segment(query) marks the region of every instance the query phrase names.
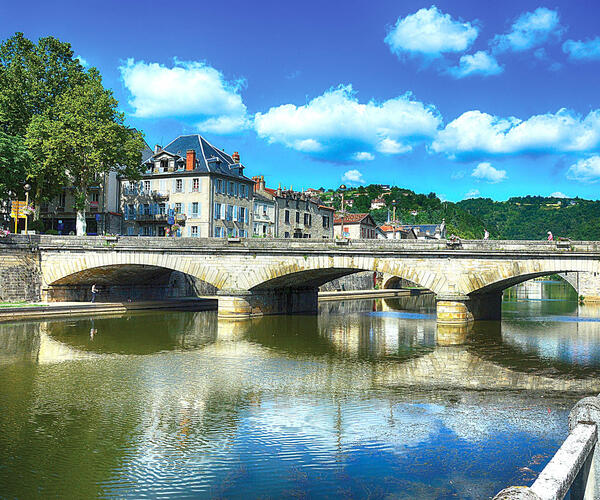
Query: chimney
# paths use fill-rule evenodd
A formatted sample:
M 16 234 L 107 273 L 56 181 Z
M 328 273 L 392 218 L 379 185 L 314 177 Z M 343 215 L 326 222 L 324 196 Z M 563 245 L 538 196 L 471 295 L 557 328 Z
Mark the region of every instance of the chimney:
M 252 179 L 254 182 L 253 191 L 256 192 L 260 190 L 260 177 L 256 176 L 253 176 Z
M 240 163 L 240 156 L 238 152 L 237 151 L 233 153 L 232 158 L 235 164 L 236 163 Z
M 260 177 L 260 188 L 263 192 L 264 191 L 266 187 L 264 177 L 262 174 Z
M 195 169 L 196 165 L 196 151 L 193 149 L 188 149 L 186 153 L 186 171 L 191 171 Z
M 277 196 L 280 197 L 282 196 L 282 193 L 281 184 L 279 183 L 277 191 Z
M 160 145 L 156 144 L 154 150 L 154 152 L 155 154 L 161 151 L 162 149 L 162 147 Z

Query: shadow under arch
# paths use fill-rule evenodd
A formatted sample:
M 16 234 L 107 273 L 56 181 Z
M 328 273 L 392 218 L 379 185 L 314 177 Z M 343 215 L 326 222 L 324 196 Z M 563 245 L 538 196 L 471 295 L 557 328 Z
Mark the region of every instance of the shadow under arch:
M 521 274 L 497 280 L 469 293 L 470 296 L 502 292 L 507 289 L 517 285 L 536 278 L 549 276 L 567 272 L 577 272 L 572 270 L 563 271 L 555 270 L 550 271 L 542 271 L 538 272 Z M 565 282 L 569 282 L 565 280 Z
M 291 288 L 317 288 L 333 280 L 358 273 L 379 271 L 378 269 L 356 268 L 332 267 L 320 267 L 316 268 L 289 272 L 284 271 L 279 275 L 264 281 L 250 288 L 251 291 L 260 291 Z M 398 279 L 404 279 L 401 275 Z
M 157 300 L 169 298 L 184 297 L 203 295 L 215 295 L 218 289 L 213 285 L 181 271 L 165 267 L 142 264 L 116 264 L 91 267 L 69 274 L 53 282 L 48 284 L 48 301 L 86 301 L 91 299 L 91 287 L 94 283 L 98 288 L 98 300 L 102 302 L 136 300 Z

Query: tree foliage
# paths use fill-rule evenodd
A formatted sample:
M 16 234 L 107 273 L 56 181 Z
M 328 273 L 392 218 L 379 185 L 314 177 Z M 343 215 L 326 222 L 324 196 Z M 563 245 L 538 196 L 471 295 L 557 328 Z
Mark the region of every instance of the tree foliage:
M 125 126 L 123 114 L 118 112 L 116 100 L 110 91 L 104 88 L 98 71 L 92 68 L 86 76 L 83 83 L 68 90 L 58 97 L 53 107 L 38 115 L 34 116 L 27 130 L 27 144 L 35 159 L 36 168 L 41 172 L 62 172 L 74 186 L 75 206 L 79 213 L 85 211 L 88 188 L 97 182 L 102 174 L 115 169 L 130 179 L 141 176 L 141 153 L 144 143 L 141 133 Z
M 25 143 L 24 139 L 18 136 L 11 136 L 0 130 L 0 199 L 8 197 L 8 193 L 12 191 L 19 195 L 22 195 L 22 186 L 26 183 L 27 175 L 27 168 L 30 162 L 30 158 Z

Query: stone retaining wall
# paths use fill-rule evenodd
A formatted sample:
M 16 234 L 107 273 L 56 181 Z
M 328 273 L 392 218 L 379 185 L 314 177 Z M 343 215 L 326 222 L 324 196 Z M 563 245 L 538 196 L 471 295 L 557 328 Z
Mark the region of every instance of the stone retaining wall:
M 0 244 L 0 302 L 33 301 L 40 301 L 41 277 L 39 255 L 38 251 L 27 246 L 21 246 Z

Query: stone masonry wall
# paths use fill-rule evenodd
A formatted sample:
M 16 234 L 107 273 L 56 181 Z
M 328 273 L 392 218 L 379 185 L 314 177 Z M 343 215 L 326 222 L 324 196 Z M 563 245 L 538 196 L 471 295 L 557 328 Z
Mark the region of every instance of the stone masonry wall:
M 33 251 L 29 248 L 14 248 L 12 245 L 0 244 L 0 302 L 36 301 L 40 301 L 41 275 L 39 265 L 39 252 Z

